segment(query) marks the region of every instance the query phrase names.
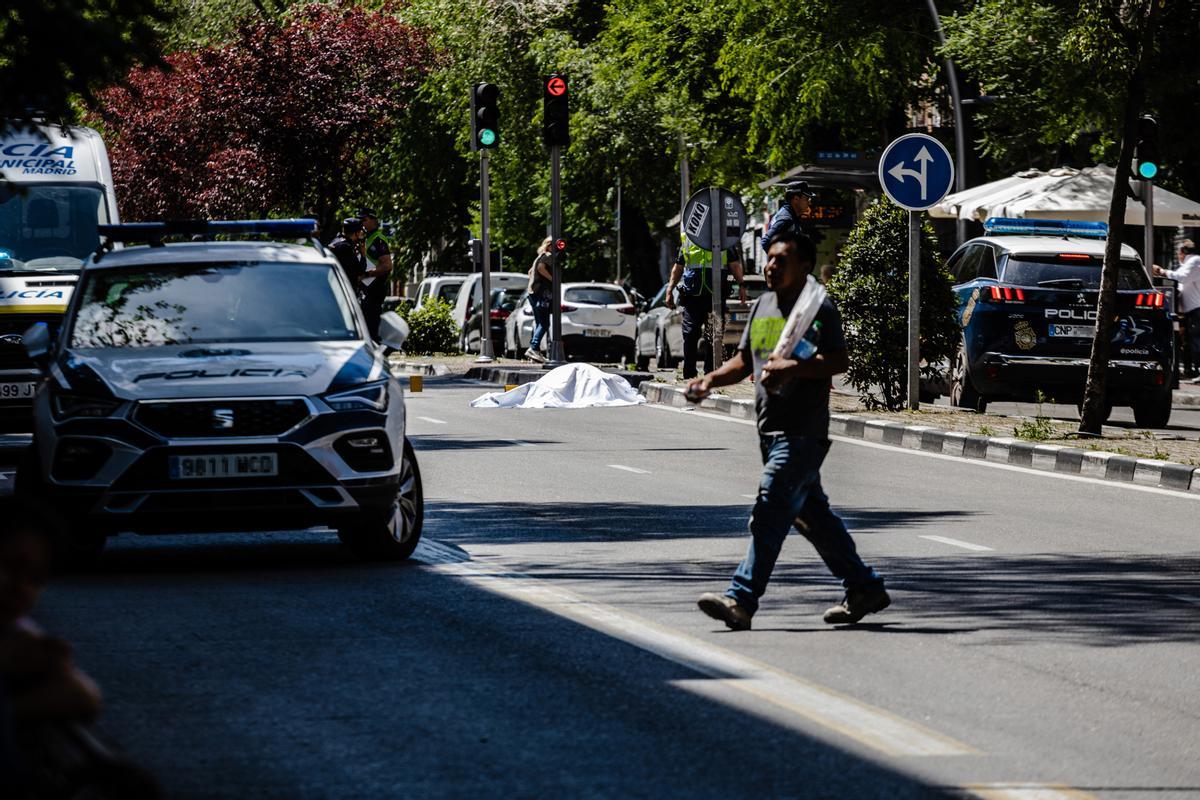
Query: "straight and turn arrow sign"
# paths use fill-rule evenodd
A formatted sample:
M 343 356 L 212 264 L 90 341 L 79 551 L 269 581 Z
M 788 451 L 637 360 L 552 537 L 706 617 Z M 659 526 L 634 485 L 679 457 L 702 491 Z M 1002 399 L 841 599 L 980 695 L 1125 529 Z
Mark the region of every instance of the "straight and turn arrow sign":
M 929 152 L 927 147 L 922 146 L 914 159 L 919 166 L 919 171 L 904 167 L 906 162 L 900 161 L 887 172 L 903 184 L 905 176 L 911 176 L 917 179 L 921 188 L 921 200 L 926 201 L 928 193 L 927 177 L 927 167 L 929 162 L 933 161 L 933 157 Z

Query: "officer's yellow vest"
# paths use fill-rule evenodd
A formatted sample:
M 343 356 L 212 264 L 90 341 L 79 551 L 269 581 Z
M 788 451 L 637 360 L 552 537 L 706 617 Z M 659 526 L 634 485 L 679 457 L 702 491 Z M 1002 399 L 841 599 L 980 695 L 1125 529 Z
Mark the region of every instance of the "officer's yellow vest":
M 681 234 L 681 253 L 684 262 L 685 272 L 701 270 L 700 281 L 702 289 L 711 291 L 711 284 L 710 269 L 712 260 L 711 251 L 700 247 L 691 242 L 685 234 Z M 728 252 L 722 249 L 722 267 L 726 266 L 728 262 Z

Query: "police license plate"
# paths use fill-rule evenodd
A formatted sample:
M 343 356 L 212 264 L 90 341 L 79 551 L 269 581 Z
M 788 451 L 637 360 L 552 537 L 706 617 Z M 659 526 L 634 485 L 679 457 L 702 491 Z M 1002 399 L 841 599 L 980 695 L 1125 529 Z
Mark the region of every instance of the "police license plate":
M 241 453 L 237 454 L 223 454 L 172 456 L 168 459 L 169 475 L 171 479 L 202 479 L 209 478 L 266 477 L 278 475 L 277 455 L 273 453 Z
M 611 336 L 611 331 L 604 329 L 585 329 L 583 333 L 587 337 L 607 337 Z
M 1093 338 L 1094 334 L 1094 326 L 1050 324 L 1049 329 L 1049 336 L 1054 337 L 1077 338 Z
M 0 401 L 11 400 L 22 400 L 31 399 L 34 395 L 37 386 L 37 382 L 6 382 L 0 384 Z

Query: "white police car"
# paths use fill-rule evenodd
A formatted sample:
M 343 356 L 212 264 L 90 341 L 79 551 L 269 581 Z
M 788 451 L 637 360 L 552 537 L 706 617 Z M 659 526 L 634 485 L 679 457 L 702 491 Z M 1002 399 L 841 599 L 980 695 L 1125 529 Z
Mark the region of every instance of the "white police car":
M 382 348 L 371 341 L 349 282 L 335 260 L 314 247 L 263 241 L 160 243 L 168 234 L 260 234 L 291 239 L 310 235 L 311 220 L 100 225 L 108 241 L 149 241 L 151 245 L 98 253 L 86 263 L 58 336 L 35 324 L 25 335 L 26 349 L 48 376 L 34 402 L 35 445 L 18 473 L 16 490 L 64 516 L 69 558 L 97 553 L 108 535 L 119 532 L 252 531 L 334 527 L 344 543 L 366 558 L 397 559 L 411 555 L 422 531 L 423 499 L 419 468 L 405 433 L 404 398 L 400 382 L 389 372 Z M 384 344 L 399 349 L 408 330 L 401 318 L 386 313 L 380 330 Z
M 962 338 L 951 374 L 950 400 L 953 405 L 981 410 L 992 400 L 1035 400 L 1039 395 L 1060 403 L 1081 403 L 1096 326 L 1098 296 L 1108 227 L 1103 223 L 993 218 L 985 221 L 985 235 L 965 243 L 947 261 L 954 280 Z M 1172 321 L 1164 294 L 1155 289 L 1135 250 L 1122 244 L 1107 384 L 1108 405 L 1131 405 L 1138 425 L 1150 428 L 1165 428 L 1170 416 L 1176 362 Z

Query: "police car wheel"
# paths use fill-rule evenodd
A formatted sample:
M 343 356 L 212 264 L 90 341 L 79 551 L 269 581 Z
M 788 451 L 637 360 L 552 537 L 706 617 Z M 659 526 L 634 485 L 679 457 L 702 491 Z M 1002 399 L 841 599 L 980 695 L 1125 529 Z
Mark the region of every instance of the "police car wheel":
M 411 446 L 406 440 L 396 501 L 390 508 L 365 511 L 353 522 L 337 529 L 339 539 L 359 557 L 371 560 L 402 560 L 410 557 L 419 542 L 423 526 L 423 488 L 418 464 Z
M 1164 391 L 1159 391 L 1133 404 L 1134 419 L 1137 425 L 1144 428 L 1165 428 L 1169 424 L 1172 408 L 1172 393 L 1169 388 Z
M 987 401 L 975 388 L 971 382 L 968 367 L 965 346 L 960 343 L 955 359 L 951 380 L 950 402 L 952 406 L 982 412 L 986 410 Z

